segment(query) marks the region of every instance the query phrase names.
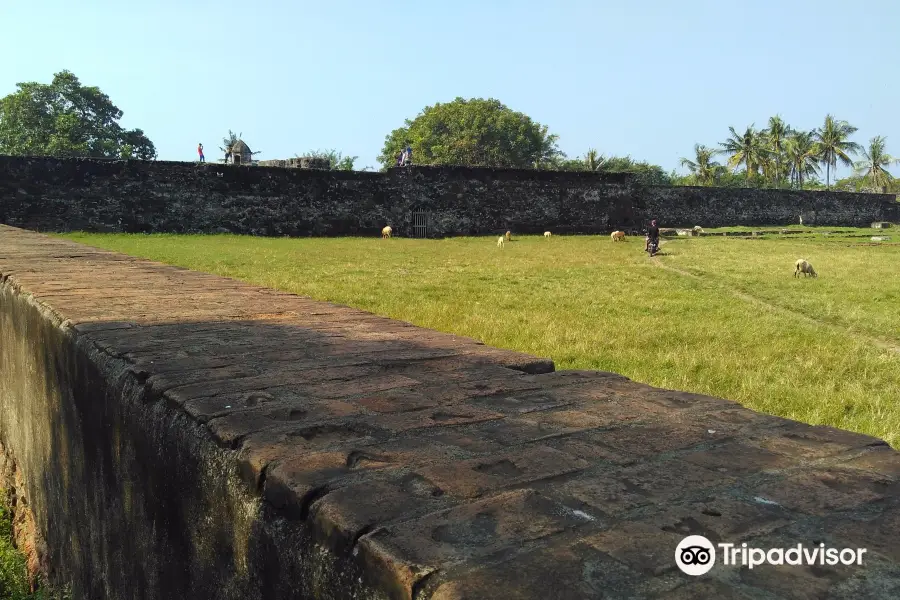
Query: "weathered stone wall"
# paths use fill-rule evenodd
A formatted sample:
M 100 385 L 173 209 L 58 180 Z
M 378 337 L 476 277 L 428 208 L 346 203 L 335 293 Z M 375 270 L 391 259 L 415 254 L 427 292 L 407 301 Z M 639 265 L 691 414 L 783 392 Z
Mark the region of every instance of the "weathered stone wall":
M 619 598 L 900 598 L 900 453 L 876 438 L 751 412 L 728 400 L 649 387 L 610 372 L 554 370 L 553 362 L 348 308 L 0 226 L 0 480 L 13 480 L 17 499 L 27 504 L 41 542 L 33 547 L 55 583 L 72 583 L 76 600 L 409 600 L 601 598 L 614 589 Z M 674 562 L 676 546 L 689 533 L 749 547 L 866 548 L 863 565 L 762 567 L 751 570 L 720 564 L 702 578 L 681 574 Z
M 414 210 L 431 211 L 430 236 L 492 234 L 511 230 L 517 233 L 605 233 L 615 229 L 638 230 L 652 217 L 666 227 L 797 224 L 802 213 L 807 224 L 847 226 L 900 220 L 894 195 L 736 189 L 638 186 L 629 175 L 442 167 L 410 167 L 381 173 L 166 162 L 0 157 L 0 222 L 40 231 L 177 232 L 224 232 L 280 236 L 377 235 L 385 224 L 390 224 L 398 236 L 412 235 L 411 215 Z
M 742 225 L 755 226 L 799 224 L 801 214 L 805 225 L 846 226 L 869 227 L 879 214 L 884 220 L 894 222 L 900 220 L 900 206 L 893 195 L 789 190 L 692 187 L 669 187 L 655 186 L 635 196 L 635 209 L 638 214 L 655 215 L 665 226 L 678 227 L 716 227 Z

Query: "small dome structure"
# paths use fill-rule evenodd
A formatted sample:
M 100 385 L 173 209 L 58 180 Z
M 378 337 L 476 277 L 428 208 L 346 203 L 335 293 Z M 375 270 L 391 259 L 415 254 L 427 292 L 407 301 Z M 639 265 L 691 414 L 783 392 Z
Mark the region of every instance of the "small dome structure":
M 239 139 L 240 140 L 235 141 L 231 148 L 231 158 L 233 164 L 250 164 L 252 161 L 252 152 L 246 143 Z

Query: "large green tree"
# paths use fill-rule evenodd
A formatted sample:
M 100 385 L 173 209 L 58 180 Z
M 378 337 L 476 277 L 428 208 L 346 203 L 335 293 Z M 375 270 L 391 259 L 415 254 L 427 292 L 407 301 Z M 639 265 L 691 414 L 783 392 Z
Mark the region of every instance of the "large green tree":
M 147 160 L 155 159 L 157 155 L 155 147 L 141 129 L 125 130 L 118 123 L 123 113 L 97 86 L 83 86 L 73 73 L 65 70 L 55 74 L 50 84 L 31 82 L 17 84 L 17 91 L 0 100 L 0 153 L 16 155 L 71 157 L 137 158 Z
M 875 190 L 886 192 L 890 189 L 894 178 L 887 168 L 896 164 L 900 164 L 900 159 L 896 159 L 887 153 L 885 146 L 885 137 L 877 136 L 871 139 L 867 148 L 862 149 L 863 159 L 855 163 L 856 174 L 862 177 Z
M 680 161 L 681 166 L 688 168 L 691 174 L 692 182 L 702 186 L 710 186 L 717 182 L 725 168 L 713 159 L 717 151 L 700 144 L 695 144 L 694 148 L 695 156 L 694 161 L 683 157 Z
M 763 160 L 763 164 L 767 167 L 772 167 L 774 177 L 770 177 L 774 182 L 776 187 L 778 187 L 783 177 L 782 165 L 784 160 L 785 144 L 787 137 L 791 134 L 791 129 L 783 120 L 779 115 L 770 117 L 767 128 L 762 131 L 764 143 L 767 148 L 767 153 Z
M 742 135 L 737 133 L 734 127 L 729 127 L 730 137 L 720 144 L 720 153 L 728 156 L 728 168 L 735 169 L 742 164 L 744 164 L 747 182 L 758 173 L 767 154 L 762 134 L 751 124 Z
M 557 136 L 548 133 L 548 129 L 521 112 L 514 111 L 495 99 L 464 99 L 459 97 L 451 102 L 426 107 L 420 114 L 386 136 L 384 147 L 378 159 L 384 168 L 394 166 L 399 153 L 408 145 L 412 148 L 412 160 L 415 165 L 454 165 L 527 168 L 553 161 L 561 154 L 557 147 Z
M 850 167 L 853 163 L 851 156 L 857 154 L 861 149 L 860 145 L 848 139 L 856 132 L 857 128 L 842 120 L 837 120 L 830 114 L 825 117 L 823 127 L 815 131 L 814 135 L 818 150 L 819 159 L 826 167 L 826 188 L 830 188 L 830 177 L 832 170 L 836 169 L 837 162 Z
M 785 145 L 785 157 L 788 165 L 792 183 L 799 189 L 803 188 L 805 180 L 812 180 L 819 174 L 818 163 L 818 149 L 815 143 L 813 132 L 795 131 L 787 139 Z

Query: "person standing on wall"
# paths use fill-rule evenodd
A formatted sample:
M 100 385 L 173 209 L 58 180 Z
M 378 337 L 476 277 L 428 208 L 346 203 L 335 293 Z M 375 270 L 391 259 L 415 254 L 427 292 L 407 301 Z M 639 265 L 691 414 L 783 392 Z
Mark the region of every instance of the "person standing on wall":
M 408 166 L 411 164 L 412 156 L 412 150 L 411 145 L 407 144 L 406 148 L 404 152 L 405 152 L 404 166 Z
M 199 161 L 203 163 L 205 162 L 205 158 L 203 150 L 203 146 L 202 143 L 199 143 L 198 146 Z

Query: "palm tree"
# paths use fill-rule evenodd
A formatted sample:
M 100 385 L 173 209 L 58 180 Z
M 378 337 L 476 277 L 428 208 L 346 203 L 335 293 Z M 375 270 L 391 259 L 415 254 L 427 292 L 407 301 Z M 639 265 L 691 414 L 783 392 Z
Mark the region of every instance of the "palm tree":
M 791 130 L 789 126 L 785 124 L 779 115 L 769 118 L 768 127 L 763 132 L 768 148 L 774 160 L 774 179 L 777 188 L 780 184 L 781 170 L 781 163 L 784 152 L 784 143 Z
M 796 182 L 798 189 L 802 189 L 804 178 L 814 177 L 819 174 L 818 161 L 818 151 L 813 132 L 795 131 L 786 139 L 785 150 L 786 159 L 790 167 L 790 172 L 792 183 Z
M 712 160 L 717 151 L 700 144 L 694 144 L 695 160 L 692 161 L 686 158 L 681 158 L 680 164 L 684 167 L 688 168 L 695 180 L 701 185 L 710 185 L 716 181 L 723 168 L 720 164 Z
M 585 164 L 589 171 L 599 171 L 604 165 L 609 160 L 595 149 L 591 148 L 587 152 L 584 159 Z
M 228 158 L 232 155 L 232 150 L 235 144 L 240 138 L 242 134 L 235 135 L 229 128 L 229 135 L 223 139 L 223 146 L 219 148 L 221 149 L 225 155 L 224 161 L 227 162 Z
M 721 150 L 717 153 L 728 155 L 728 167 L 735 170 L 739 165 L 744 164 L 746 169 L 746 176 L 749 183 L 751 175 L 758 173 L 766 152 L 762 143 L 762 137 L 752 123 L 743 134 L 738 134 L 733 127 L 728 127 L 731 135 L 726 141 L 720 144 Z
M 885 137 L 877 136 L 870 140 L 868 148 L 861 149 L 864 159 L 857 162 L 855 166 L 857 174 L 871 179 L 874 188 L 886 192 L 894 179 L 891 173 L 887 171 L 887 167 L 893 164 L 900 164 L 900 159 L 896 159 L 885 152 Z
M 846 166 L 851 166 L 853 162 L 850 156 L 859 152 L 862 148 L 856 143 L 847 139 L 858 130 L 847 122 L 835 120 L 833 116 L 829 114 L 825 119 L 824 125 L 821 129 L 815 130 L 814 135 L 818 149 L 819 159 L 826 167 L 826 188 L 830 188 L 830 171 L 836 168 L 838 160 Z

